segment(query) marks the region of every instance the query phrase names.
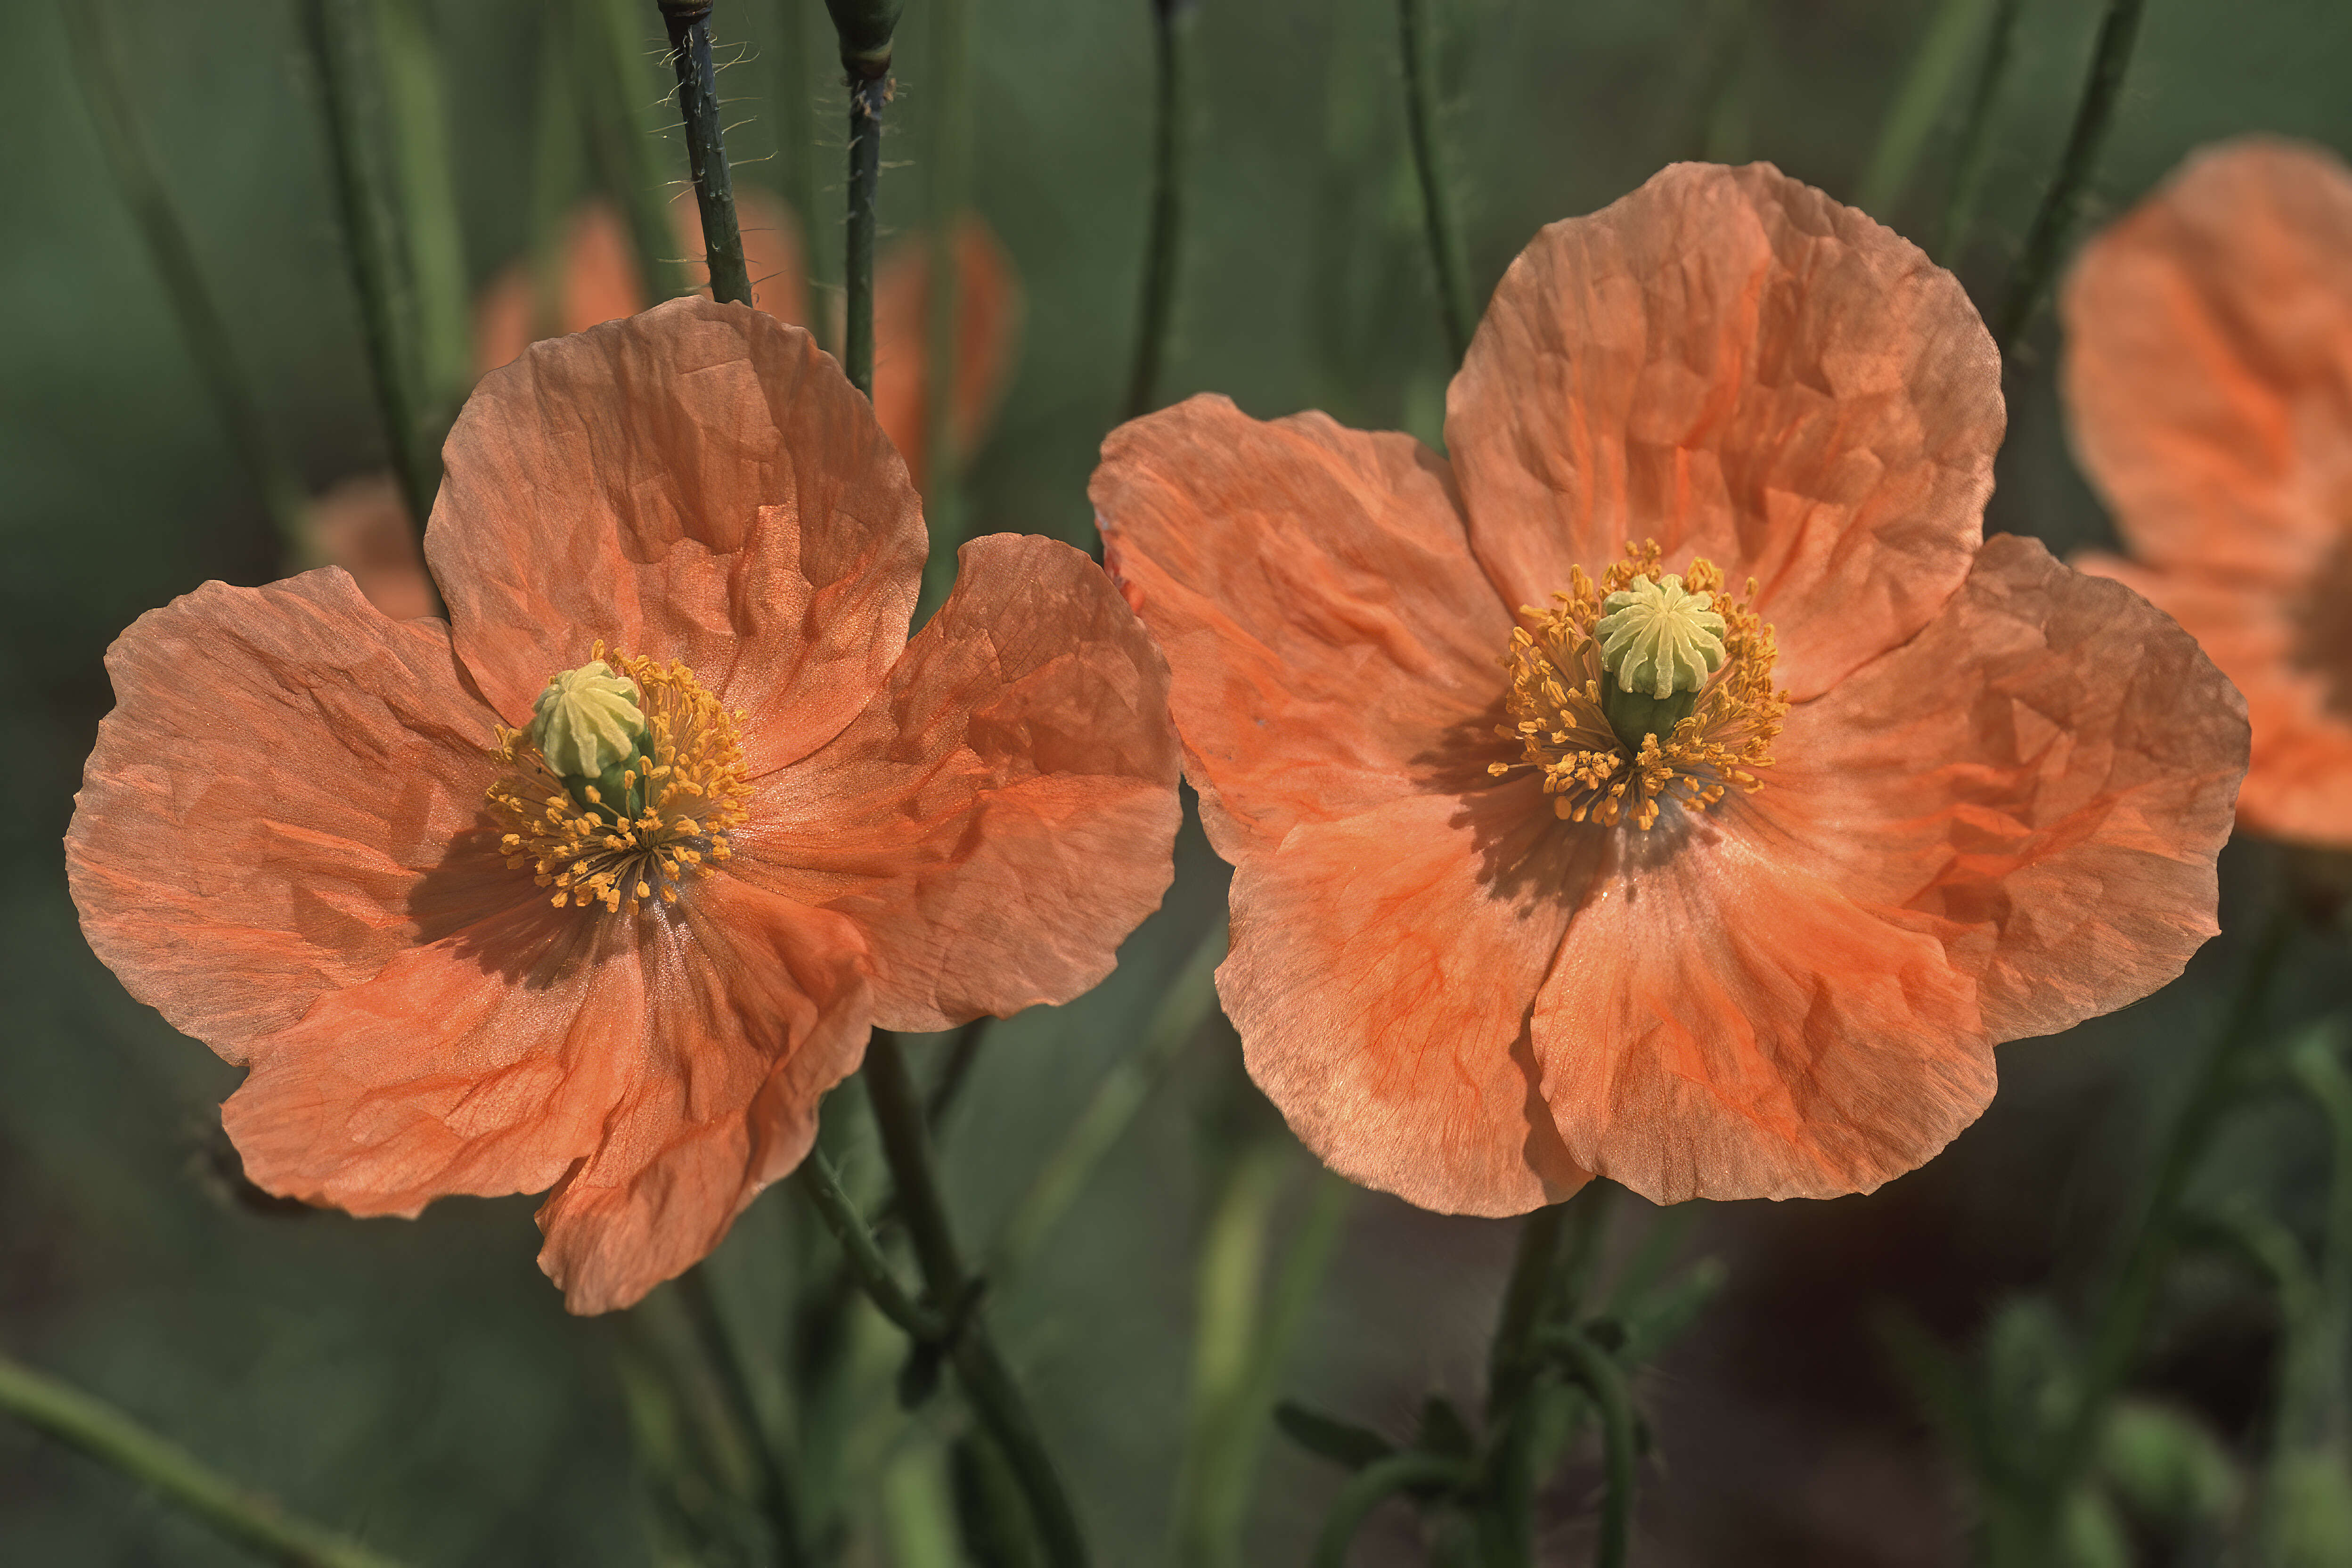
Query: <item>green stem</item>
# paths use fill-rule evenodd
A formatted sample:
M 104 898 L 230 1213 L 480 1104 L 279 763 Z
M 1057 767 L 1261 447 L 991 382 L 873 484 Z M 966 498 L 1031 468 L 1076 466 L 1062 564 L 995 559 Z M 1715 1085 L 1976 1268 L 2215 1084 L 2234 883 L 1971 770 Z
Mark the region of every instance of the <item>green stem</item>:
M 275 1502 L 247 1489 L 205 1466 L 186 1449 L 150 1431 L 104 1402 L 5 1357 L 0 1357 L 0 1409 L 148 1487 L 226 1538 L 286 1568 L 396 1568 L 395 1563 L 341 1534 L 286 1514 Z
M 2145 0 L 2109 0 L 2095 45 L 2091 67 L 2059 169 L 2035 216 L 2022 256 L 2011 276 L 1995 332 L 2003 358 L 2010 356 L 2041 309 L 2061 250 L 2072 232 L 2083 196 L 2107 136 L 2145 5 Z
M 874 275 L 883 110 L 889 95 L 887 78 L 855 79 L 850 85 L 847 219 L 845 226 L 844 367 L 853 385 L 871 398 L 873 384 L 874 333 Z
M 877 1028 L 868 1047 L 864 1073 L 884 1152 L 897 1188 L 899 1205 L 933 1310 L 951 1315 L 950 1357 L 977 1416 L 999 1445 L 1019 1484 L 1052 1568 L 1082 1568 L 1089 1559 L 1076 1515 L 1024 1398 L 992 1343 L 959 1253 L 933 1165 L 921 1100 L 895 1034 Z
M 1856 204 L 1864 211 L 1883 218 L 1889 216 L 1909 183 L 1923 151 L 1966 62 L 1969 45 L 1981 25 L 1988 0 L 1942 0 L 1892 101 L 1876 145 L 1857 185 Z
M 758 1407 L 749 1373 L 709 1283 L 705 1264 L 697 1264 L 678 1279 L 678 1290 L 695 1337 L 717 1377 L 722 1397 L 758 1471 L 758 1487 L 782 1568 L 798 1568 L 810 1562 L 793 1474 Z
M 840 1247 L 852 1277 L 883 1315 L 912 1339 L 932 1343 L 943 1336 L 944 1325 L 905 1292 L 862 1215 L 842 1186 L 830 1161 L 821 1150 L 812 1150 L 795 1176 Z
M 1240 1537 L 1249 1462 L 1255 1456 L 1240 1444 L 1246 1428 L 1265 1425 L 1265 1412 L 1244 1412 L 1253 1391 L 1265 1265 L 1295 1144 L 1261 1140 L 1230 1160 L 1202 1239 L 1195 1282 L 1190 1420 L 1175 1492 L 1177 1558 L 1190 1568 L 1206 1568 L 1241 1562 Z
M 2259 1036 L 2269 992 L 2294 930 L 2294 913 L 2282 902 L 2256 943 L 2221 1031 L 2198 1073 L 2165 1143 L 2133 1240 L 2101 1311 L 2084 1364 L 2079 1401 L 2048 1465 L 2041 1467 L 2040 1510 L 2052 1526 L 2092 1459 L 2111 1402 L 2123 1384 L 2178 1237 L 2183 1194 L 2218 1126 L 2233 1102 L 2240 1054 Z
M 1158 390 L 1171 325 L 1181 246 L 1185 159 L 1184 96 L 1190 24 L 1194 0 L 1151 0 L 1154 22 L 1155 64 L 1154 130 L 1150 205 L 1134 356 L 1122 417 L 1138 418 L 1158 406 Z
M 370 84 L 362 63 L 368 43 L 366 26 L 352 0 L 302 0 L 303 32 L 318 80 L 325 120 L 339 219 L 349 271 L 357 298 L 375 395 L 394 468 L 415 524 L 422 530 L 429 517 L 439 478 L 437 456 L 424 437 L 418 393 L 422 369 L 415 340 L 415 310 L 404 256 L 392 229 L 388 182 L 374 153 L 370 132 Z
M 774 0 L 772 82 L 778 188 L 794 219 L 802 227 L 808 266 L 818 253 L 814 230 L 817 177 L 814 161 L 815 128 L 804 0 Z M 806 310 L 812 323 L 820 314 L 811 298 Z
M 1535 1210 L 1521 1223 L 1513 1266 L 1504 1294 L 1500 1317 L 1489 1357 L 1487 1414 L 1490 1424 L 1501 1418 L 1517 1397 L 1531 1364 L 1530 1347 L 1549 1300 L 1559 1245 L 1567 1227 L 1568 1205 L 1560 1202 Z
M 1457 366 L 1468 351 L 1471 313 L 1466 299 L 1457 238 L 1441 163 L 1436 126 L 1435 89 L 1429 59 L 1429 40 L 1423 0 L 1398 0 L 1399 32 L 1404 82 L 1409 137 L 1423 201 L 1424 227 L 1439 297 L 1441 315 L 1452 360 Z
M 1119 1140 L 1152 1089 L 1216 1006 L 1213 974 L 1225 954 L 1228 932 L 1222 923 L 1204 937 L 1163 994 L 1138 1048 L 1107 1073 L 1086 1107 L 1013 1207 L 989 1255 L 989 1275 L 1001 1282 L 1023 1267 L 1087 1187 L 1097 1166 Z
M 1955 263 L 1969 235 L 1990 157 L 1997 105 L 2013 51 L 2021 0 L 1994 0 L 1993 16 L 1986 30 L 1984 47 L 1934 248 L 1938 261 L 1948 268 Z
M 1622 1568 L 1629 1555 L 1638 1438 L 1633 1406 L 1622 1372 L 1614 1360 L 1576 1328 L 1549 1330 L 1541 1336 L 1542 1348 L 1558 1356 L 1579 1384 L 1589 1393 L 1601 1417 L 1606 1480 L 1594 1568 Z
M 709 28 L 712 0 L 658 0 L 670 44 L 670 57 L 677 79 L 677 97 L 702 226 L 705 256 L 715 300 L 751 305 L 752 297 L 723 141 Z
M 1470 1480 L 1467 1466 L 1461 1460 L 1421 1453 L 1406 1453 L 1376 1461 L 1357 1471 L 1341 1489 L 1325 1520 L 1311 1561 L 1312 1568 L 1345 1568 L 1349 1546 L 1364 1522 L 1381 1503 L 1402 1491 L 1461 1488 Z
M 110 6 L 104 0 L 63 0 L 59 6 L 75 67 L 104 159 L 143 240 L 196 367 L 267 515 L 290 554 L 306 552 L 304 487 L 273 440 L 153 152 L 139 126 Z
M 926 1098 L 926 1120 L 936 1140 L 967 1081 L 992 1019 L 984 1015 L 961 1026 L 954 1036 L 947 1058 Z
M 421 0 L 375 0 L 375 39 L 386 89 L 394 191 L 416 317 L 420 398 L 429 434 L 445 431 L 468 391 L 474 374 L 472 325 L 463 236 L 454 185 L 446 103 L 440 54 Z

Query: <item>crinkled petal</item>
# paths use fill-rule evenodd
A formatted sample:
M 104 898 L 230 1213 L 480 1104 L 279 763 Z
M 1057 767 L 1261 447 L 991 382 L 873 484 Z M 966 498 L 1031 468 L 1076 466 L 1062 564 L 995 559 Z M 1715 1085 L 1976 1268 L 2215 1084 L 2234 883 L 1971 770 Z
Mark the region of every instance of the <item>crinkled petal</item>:
M 1957 280 L 1897 235 L 1764 163 L 1738 169 L 1679 163 L 1598 214 L 1547 226 L 1506 272 L 1449 395 L 1446 435 L 1476 552 L 1507 602 L 1538 604 L 1567 585 L 1572 563 L 1598 572 L 1633 541 L 1658 539 L 1675 568 L 1701 554 L 1725 568 L 1735 588 L 1752 574 L 1762 586 L 1757 608 L 1779 630 L 1781 681 L 1801 700 L 1925 626 L 1969 570 L 2004 426 L 1998 351 Z
M 100 725 L 66 842 L 68 878 L 88 941 L 131 994 L 232 1061 L 244 1061 L 253 1040 L 299 1018 L 321 994 L 370 978 L 417 940 L 536 896 L 530 883 L 488 858 L 478 875 L 438 870 L 452 841 L 482 817 L 496 716 L 467 689 L 439 621 L 392 622 L 369 606 L 348 574 L 330 567 L 258 590 L 212 583 L 138 620 L 107 655 L 118 706 Z
M 561 250 L 561 276 L 545 300 L 530 265 L 518 262 L 501 271 L 477 300 L 474 320 L 477 374 L 510 363 L 530 342 L 635 314 L 650 301 L 624 221 L 609 204 L 597 200 L 576 208 L 568 218 Z M 739 186 L 734 194 L 755 307 L 790 324 L 808 325 L 805 270 L 798 223 L 788 209 L 751 186 Z M 689 289 L 709 297 L 698 201 L 690 187 L 680 192 L 669 205 L 679 255 L 685 256 Z
M 2352 507 L 2352 172 L 2320 148 L 2252 137 L 2196 155 L 2158 192 L 2084 248 L 2061 300 L 2067 346 L 2062 378 L 2076 450 L 2137 557 L 2150 563 L 2258 576 L 2289 595 L 2306 583 L 2311 567 L 2342 542 Z
M 2245 702 L 2178 624 L 2123 585 L 2067 569 L 2033 542 L 1997 535 L 1946 611 L 1918 638 L 1790 714 L 1768 782 L 1750 809 L 1787 837 L 1787 854 L 1848 894 L 1932 919 L 1953 963 L 1975 979 L 1985 1031 L 1996 1041 L 2055 1032 L 2146 995 L 2170 980 L 2215 930 L 2216 862 L 2248 755 Z
M 747 825 L 735 835 L 733 870 L 802 903 L 833 909 L 854 920 L 875 952 L 877 1021 L 887 1027 L 922 1031 L 1077 996 L 1110 973 L 1119 942 L 1158 904 L 1172 876 L 1171 841 L 1179 820 L 1176 741 L 1167 715 L 1167 665 L 1101 570 L 1075 549 L 1042 538 L 994 535 L 963 546 L 955 591 L 909 647 L 877 700 L 825 750 L 761 782 Z
M 1219 396 L 1202 395 L 1113 431 L 1090 487 L 1109 567 L 1172 665 L 1174 714 L 1211 839 L 1228 859 L 1278 844 L 1296 825 L 1352 816 L 1419 788 L 1423 778 L 1454 766 L 1464 745 L 1487 746 L 1506 683 L 1499 666 L 1515 621 L 1470 555 L 1445 462 L 1407 436 L 1353 433 L 1317 413 L 1261 424 Z
M 1570 1158 L 1661 1205 L 1694 1198 L 1824 1197 L 1870 1190 L 1928 1160 L 1981 1112 L 1996 1088 L 1992 1053 L 1969 978 L 1952 967 L 1928 920 L 1861 901 L 1804 868 L 1802 860 L 1716 822 L 1677 815 L 1644 838 L 1609 837 L 1606 864 L 1590 884 L 1534 1008 L 1533 1042 L 1546 1096 Z
M 2298 657 L 2305 633 L 2294 617 L 2294 603 L 2241 577 L 2217 575 L 2193 568 L 2162 571 L 2142 568 L 2112 557 L 2093 555 L 2074 562 L 2078 569 L 2121 582 L 2177 620 L 2244 696 L 2252 730 L 2251 762 L 2237 801 L 2237 819 L 2255 832 L 2324 847 L 2352 847 L 2352 718 L 2333 703 L 2338 682 L 2352 681 L 2352 672 L 2334 677 L 2310 668 Z
M 904 646 L 926 544 L 918 498 L 866 404 L 805 333 L 741 307 L 681 299 L 638 316 L 538 345 L 481 383 L 449 436 L 446 478 L 425 546 L 447 600 L 459 657 L 494 708 L 519 724 L 551 675 L 585 661 L 598 638 L 623 651 L 681 659 L 730 707 L 748 710 L 744 746 L 754 773 L 786 764 L 833 738 L 874 694 Z
M 1408 795 L 1346 820 L 1301 822 L 1276 847 L 1253 848 L 1238 860 L 1232 892 L 1232 952 L 1217 975 L 1220 996 L 1244 1042 L 1249 1071 L 1307 1145 L 1340 1174 L 1436 1211 L 1495 1215 L 1521 1213 L 1567 1195 L 1587 1178 L 1561 1144 L 1540 1093 L 1528 1032 L 1529 1010 L 1591 867 L 1592 841 L 1560 826 L 1530 780 L 1461 795 Z
M 953 384 L 946 405 L 952 447 L 961 455 L 974 449 L 1003 391 L 1018 333 L 1023 300 L 1009 258 L 991 230 L 976 216 L 967 215 L 952 230 L 950 250 L 955 277 Z M 926 485 L 930 395 L 931 250 L 929 237 L 912 234 L 884 256 L 876 276 L 874 398 L 877 418 L 905 459 L 919 488 Z
M 569 1310 L 588 1314 L 625 1307 L 709 1254 L 760 1190 L 796 1168 L 814 1142 L 819 1098 L 857 1067 L 868 1037 L 870 1014 L 861 943 L 850 921 L 796 906 L 724 873 L 693 888 L 678 907 L 684 925 L 678 941 L 655 951 L 646 971 L 654 1024 L 631 1060 L 634 1071 L 604 1125 L 600 1144 L 557 1187 L 537 1216 L 545 1237 L 540 1265 L 565 1291 Z

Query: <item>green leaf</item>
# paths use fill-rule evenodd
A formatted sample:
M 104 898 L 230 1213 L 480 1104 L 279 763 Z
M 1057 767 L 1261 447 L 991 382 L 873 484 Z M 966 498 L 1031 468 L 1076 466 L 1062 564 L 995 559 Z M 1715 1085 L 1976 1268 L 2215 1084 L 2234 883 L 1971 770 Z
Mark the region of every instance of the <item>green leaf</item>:
M 1354 1471 L 1394 1454 L 1394 1446 L 1372 1430 L 1313 1411 L 1291 1400 L 1278 1403 L 1274 1413 L 1276 1425 L 1296 1443 L 1311 1452 Z
M 2152 1520 L 2171 1523 L 2223 1521 L 2235 1510 L 2242 1488 L 2238 1469 L 2221 1443 L 2203 1424 L 2183 1411 L 2146 1400 L 2120 1402 L 2109 1414 L 2097 1453 L 2098 1470 L 2127 1509 Z

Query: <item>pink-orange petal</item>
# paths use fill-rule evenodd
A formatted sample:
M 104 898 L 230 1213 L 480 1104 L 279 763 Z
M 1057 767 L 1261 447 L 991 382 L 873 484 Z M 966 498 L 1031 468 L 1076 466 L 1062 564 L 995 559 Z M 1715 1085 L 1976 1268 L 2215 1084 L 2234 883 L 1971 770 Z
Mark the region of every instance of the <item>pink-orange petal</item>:
M 458 655 L 494 708 L 519 723 L 552 673 L 583 663 L 598 637 L 621 650 L 681 659 L 728 704 L 757 715 L 743 730 L 748 761 L 755 773 L 786 764 L 832 739 L 867 701 L 903 647 L 927 543 L 918 498 L 866 405 L 806 333 L 742 307 L 682 299 L 633 318 L 541 344 L 480 384 L 446 443 L 446 475 L 425 547 L 446 595 Z
M 710 1253 L 758 1192 L 798 1166 L 814 1142 L 819 1097 L 857 1067 L 868 1035 L 868 1000 L 859 938 L 848 921 L 772 897 L 724 873 L 695 886 L 677 908 L 677 940 L 655 949 L 646 984 L 655 1005 L 654 1026 L 628 1063 L 631 1076 L 604 1127 L 601 1144 L 560 1184 L 540 1212 L 542 1269 L 564 1289 L 569 1310 L 586 1314 L 625 1307 Z
M 2170 980 L 2215 930 L 2216 855 L 2228 836 L 2249 742 L 2244 703 L 2179 625 L 2121 584 L 2069 570 L 2032 542 L 2000 535 L 1988 542 L 1964 588 L 1922 636 L 1789 715 L 1770 779 L 1751 810 L 1785 838 L 1783 852 L 1855 899 L 1895 907 L 1931 921 L 1954 964 L 1974 978 L 1984 1027 L 1993 1041 L 2052 1033 L 2146 995 Z
M 2352 172 L 2319 148 L 2252 137 L 2198 154 L 2151 198 L 2086 246 L 2065 287 L 2061 310 L 2067 338 L 2063 379 L 2076 453 L 2114 509 L 2118 529 L 2140 560 L 2262 577 L 2284 595 L 2301 588 L 2315 564 L 2344 540 L 2352 508 Z
M 1113 431 L 1090 489 L 1111 572 L 1168 655 L 1175 675 L 1173 710 L 1211 839 L 1229 860 L 1277 843 L 1297 824 L 1351 816 L 1419 788 L 1423 778 L 1456 767 L 1462 744 L 1488 745 L 1505 681 L 1499 666 L 1515 621 L 1471 556 L 1445 462 L 1407 436 L 1349 432 L 1318 413 L 1261 424 L 1220 397 L 1202 395 Z
M 479 877 L 439 869 L 453 840 L 480 817 L 496 716 L 467 692 L 441 623 L 390 621 L 366 604 L 349 575 L 330 567 L 258 590 L 211 583 L 135 622 L 107 656 L 118 706 L 100 725 L 66 842 L 68 879 L 89 942 L 133 994 L 231 1061 L 243 1061 L 253 1040 L 299 1017 L 321 994 L 367 979 L 428 929 L 536 891 L 492 858 Z
M 1780 632 L 1781 682 L 1801 700 L 1924 626 L 1969 570 L 2005 422 L 1997 350 L 1957 280 L 1899 236 L 1770 167 L 1676 164 L 1600 213 L 1547 226 L 1506 272 L 1449 395 L 1446 435 L 1476 552 L 1507 602 L 1540 604 L 1567 584 L 1571 563 L 1592 571 L 1616 559 L 1627 541 L 1657 538 L 1675 566 L 1703 554 L 1725 568 L 1735 586 L 1752 574 L 1762 584 L 1757 608 Z
M 1527 1036 L 1529 1009 L 1590 868 L 1590 842 L 1558 825 L 1530 780 L 1454 797 L 1434 793 L 1404 795 L 1343 820 L 1301 822 L 1276 847 L 1251 847 L 1238 858 L 1232 892 L 1232 952 L 1217 974 L 1220 997 L 1244 1041 L 1248 1069 L 1307 1146 L 1341 1175 L 1441 1213 L 1517 1215 L 1568 1194 L 1587 1178 L 1562 1146 L 1538 1089 L 1538 1068 Z
M 2145 568 L 2105 555 L 2091 555 L 2074 562 L 2080 570 L 2120 582 L 2177 620 L 2244 696 L 2252 737 L 2247 773 L 2237 801 L 2237 820 L 2256 833 L 2322 847 L 2352 848 L 2352 720 L 2334 705 L 2330 676 L 2308 667 L 2297 656 L 2305 633 L 2294 618 L 2298 605 L 2242 578 L 2217 575 L 2189 566 L 2167 572 Z
M 995 534 L 963 546 L 955 591 L 909 647 L 875 702 L 828 748 L 761 782 L 749 822 L 736 836 L 733 873 L 854 920 L 874 952 L 876 1021 L 887 1028 L 926 1030 L 1077 996 L 1110 973 L 1119 942 L 1158 904 L 1172 876 L 1171 845 L 1179 819 L 1176 742 L 1167 716 L 1167 665 L 1101 570 L 1069 546 L 1039 538 Z
M 1694 1198 L 1824 1197 L 1871 1190 L 1931 1158 L 1979 1113 L 1996 1087 L 1992 1053 L 1969 978 L 1952 967 L 1928 920 L 1861 902 L 1802 868 L 1802 861 L 1703 816 L 1660 826 L 1648 839 L 1612 837 L 1606 863 L 1590 884 L 1536 1005 L 1532 1036 L 1545 1095 L 1570 1158 L 1661 1205 Z

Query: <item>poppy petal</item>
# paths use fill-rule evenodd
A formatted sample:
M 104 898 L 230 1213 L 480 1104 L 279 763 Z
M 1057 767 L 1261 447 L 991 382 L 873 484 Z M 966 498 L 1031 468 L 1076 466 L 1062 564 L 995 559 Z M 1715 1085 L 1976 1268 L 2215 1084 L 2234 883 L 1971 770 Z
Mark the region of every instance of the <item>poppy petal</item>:
M 1780 633 L 1780 680 L 1801 700 L 1925 625 L 1969 570 L 2005 422 L 1997 350 L 1958 281 L 1899 236 L 1770 167 L 1677 164 L 1599 213 L 1547 226 L 1506 272 L 1449 395 L 1446 432 L 1476 552 L 1507 602 L 1539 604 L 1567 585 L 1571 564 L 1594 572 L 1618 559 L 1626 542 L 1656 538 L 1675 567 L 1705 554 L 1734 583 L 1759 579 L 1759 610 Z
M 1790 837 L 1791 855 L 1852 896 L 1933 919 L 1954 963 L 1976 978 L 1985 1028 L 1996 1041 L 2052 1033 L 2141 997 L 2171 980 L 2215 930 L 2216 856 L 2228 836 L 2249 745 L 2245 702 L 2179 624 L 2121 584 L 2065 568 L 2032 541 L 1996 535 L 1947 611 L 1917 638 L 1789 716 L 1769 781 L 1752 808 Z
M 949 249 L 955 276 L 953 383 L 946 407 L 953 456 L 969 455 L 991 416 L 1005 383 L 1018 333 L 1022 300 L 1010 259 L 994 236 L 976 216 L 968 216 L 954 226 Z M 928 476 L 930 381 L 931 248 L 928 236 L 912 235 L 895 245 L 877 268 L 875 284 L 874 399 L 877 418 L 905 459 L 919 489 Z
M 2244 696 L 2252 733 L 2250 765 L 2237 801 L 2237 820 L 2263 834 L 2320 846 L 2342 846 L 2352 834 L 2352 716 L 2342 710 L 2336 693 L 2352 688 L 2352 669 L 2340 674 L 2314 668 L 2303 655 L 2307 631 L 2293 616 L 2294 601 L 2252 586 L 2242 577 L 2220 576 L 2194 568 L 2152 572 L 2115 558 L 2094 554 L 2073 563 L 2082 571 L 2120 582 L 2176 619 Z
M 1245 854 L 1234 870 L 1231 954 L 1217 973 L 1219 994 L 1244 1045 L 1248 1069 L 1303 1142 L 1339 1173 L 1433 1211 L 1496 1215 L 1522 1213 L 1572 1193 L 1587 1176 L 1562 1147 L 1538 1091 L 1528 1014 L 1591 867 L 1591 840 L 1557 824 L 1532 783 L 1523 782 L 1457 797 L 1434 793 L 1405 796 L 1345 820 L 1301 823 L 1274 849 Z
M 1172 877 L 1172 839 L 1179 822 L 1177 743 L 1167 716 L 1167 666 L 1106 575 L 1080 552 L 1043 538 L 994 535 L 963 546 L 955 591 L 909 647 L 877 700 L 824 751 L 765 780 L 734 846 L 733 874 L 854 919 L 875 949 L 877 1022 L 891 1029 L 929 1030 L 1080 995 L 1111 971 L 1118 943 L 1159 902 Z
M 2352 500 L 2352 172 L 2321 149 L 2252 137 L 2196 155 L 2154 196 L 2086 246 L 2062 296 L 2066 350 L 2062 377 L 2075 448 L 2137 557 L 2158 566 L 2190 565 L 2263 578 L 2286 597 L 2302 589 L 2317 562 L 2342 542 Z
M 232 1062 L 244 1061 L 252 1041 L 299 1018 L 322 993 L 365 980 L 436 926 L 537 899 L 530 881 L 487 857 L 479 876 L 441 869 L 452 844 L 482 817 L 496 716 L 467 692 L 440 621 L 392 622 L 368 605 L 349 574 L 328 567 L 261 589 L 211 583 L 139 619 L 108 652 L 117 706 L 100 725 L 66 841 L 68 879 L 88 941 L 131 994 Z
M 1421 788 L 1426 776 L 1452 766 L 1454 743 L 1487 744 L 1506 683 L 1499 667 L 1515 621 L 1471 556 L 1445 462 L 1407 436 L 1350 432 L 1318 413 L 1261 424 L 1220 397 L 1202 395 L 1113 431 L 1090 489 L 1112 574 L 1169 657 L 1175 677 L 1172 707 L 1212 843 L 1229 859 L 1276 845 L 1297 824 L 1349 817 Z
M 537 1217 L 545 1237 L 540 1266 L 565 1292 L 568 1310 L 589 1314 L 625 1307 L 710 1253 L 759 1191 L 797 1168 L 814 1141 L 819 1099 L 857 1067 L 868 1037 L 869 1005 L 857 933 L 839 917 L 798 907 L 728 875 L 698 885 L 679 907 L 692 939 L 659 952 L 647 976 L 659 1031 L 647 1036 L 595 1150 L 552 1191 Z
M 552 673 L 584 663 L 593 641 L 681 659 L 729 705 L 760 715 L 745 731 L 746 760 L 755 775 L 803 756 L 837 733 L 877 690 L 903 647 L 927 544 L 918 499 L 866 403 L 805 333 L 741 307 L 681 299 L 638 316 L 542 343 L 482 382 L 449 436 L 445 481 L 425 546 L 446 595 L 458 656 L 494 708 L 519 724 Z

